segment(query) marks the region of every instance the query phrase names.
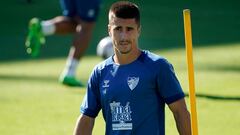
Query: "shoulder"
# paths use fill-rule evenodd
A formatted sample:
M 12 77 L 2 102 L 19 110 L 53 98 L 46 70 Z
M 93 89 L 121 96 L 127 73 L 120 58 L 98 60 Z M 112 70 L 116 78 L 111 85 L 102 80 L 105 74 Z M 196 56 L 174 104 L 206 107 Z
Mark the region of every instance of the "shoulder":
M 100 78 L 109 70 L 111 65 L 112 65 L 111 59 L 109 59 L 111 58 L 107 59 L 101 62 L 96 65 L 95 66 L 92 71 L 90 75 L 89 80 L 90 82 L 94 81 L 93 82 L 99 81 Z
M 113 62 L 112 57 L 109 57 L 109 58 L 99 63 L 95 66 L 93 70 L 96 72 L 101 72 L 106 69 L 113 65 Z
M 172 64 L 164 57 L 156 54 L 149 51 L 144 50 L 143 52 L 143 56 L 142 56 L 141 60 L 147 68 L 148 69 L 153 72 L 159 75 L 159 74 L 163 74 L 163 72 L 167 72 L 172 71 L 170 72 L 174 71 L 173 68 Z
M 146 50 L 143 50 L 143 58 L 142 58 L 145 63 L 151 64 L 157 66 L 164 66 L 164 65 L 166 66 L 170 64 L 166 58 L 162 56 L 156 54 Z

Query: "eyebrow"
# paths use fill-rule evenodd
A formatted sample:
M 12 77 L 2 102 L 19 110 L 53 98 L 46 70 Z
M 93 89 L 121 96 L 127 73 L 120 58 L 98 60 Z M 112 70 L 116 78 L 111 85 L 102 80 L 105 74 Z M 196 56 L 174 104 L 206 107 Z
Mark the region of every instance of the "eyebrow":
M 127 29 L 134 29 L 134 27 L 130 26 L 126 26 Z M 122 28 L 122 26 L 117 26 L 115 27 L 113 28 L 115 29 Z

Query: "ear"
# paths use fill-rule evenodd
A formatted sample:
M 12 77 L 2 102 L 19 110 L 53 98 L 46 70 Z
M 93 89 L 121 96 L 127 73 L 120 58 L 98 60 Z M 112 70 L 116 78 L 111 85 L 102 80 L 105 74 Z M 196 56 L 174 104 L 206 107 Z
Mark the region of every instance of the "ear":
M 111 38 L 112 36 L 111 29 L 111 25 L 109 23 L 108 26 L 108 33 Z
M 141 31 L 141 24 L 138 28 L 138 34 L 140 37 Z

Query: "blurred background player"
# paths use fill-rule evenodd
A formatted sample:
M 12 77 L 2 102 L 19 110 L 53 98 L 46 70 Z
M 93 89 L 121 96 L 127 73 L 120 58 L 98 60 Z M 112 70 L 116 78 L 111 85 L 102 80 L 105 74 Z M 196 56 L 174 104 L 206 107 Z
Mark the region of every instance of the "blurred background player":
M 27 53 L 31 54 L 31 56 L 35 57 L 39 55 L 39 50 L 40 52 L 41 45 L 45 43 L 45 36 L 56 34 L 73 34 L 72 46 L 71 46 L 65 67 L 59 79 L 60 82 L 66 85 L 71 86 L 84 86 L 80 81 L 76 79 L 76 70 L 79 64 L 80 59 L 84 53 L 88 46 L 92 35 L 93 30 L 100 8 L 101 0 L 60 0 L 61 5 L 63 14 L 62 16 L 58 16 L 52 19 L 48 20 L 41 20 L 37 18 L 32 18 L 29 23 L 29 30 L 25 44 L 27 49 Z

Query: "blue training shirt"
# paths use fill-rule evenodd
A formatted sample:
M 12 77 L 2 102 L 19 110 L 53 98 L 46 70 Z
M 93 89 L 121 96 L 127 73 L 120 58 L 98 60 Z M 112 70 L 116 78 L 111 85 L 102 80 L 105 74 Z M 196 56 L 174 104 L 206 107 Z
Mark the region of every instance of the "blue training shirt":
M 80 110 L 82 114 L 95 118 L 101 109 L 102 109 L 104 119 L 106 123 L 106 135 L 146 135 L 150 133 L 153 135 L 165 135 L 165 119 L 164 110 L 165 104 L 170 104 L 184 97 L 184 94 L 178 80 L 175 75 L 172 65 L 165 59 L 148 51 L 142 51 L 140 56 L 132 63 L 124 65 L 119 65 L 114 62 L 112 56 L 95 67 L 92 73 L 88 83 L 87 91 Z

